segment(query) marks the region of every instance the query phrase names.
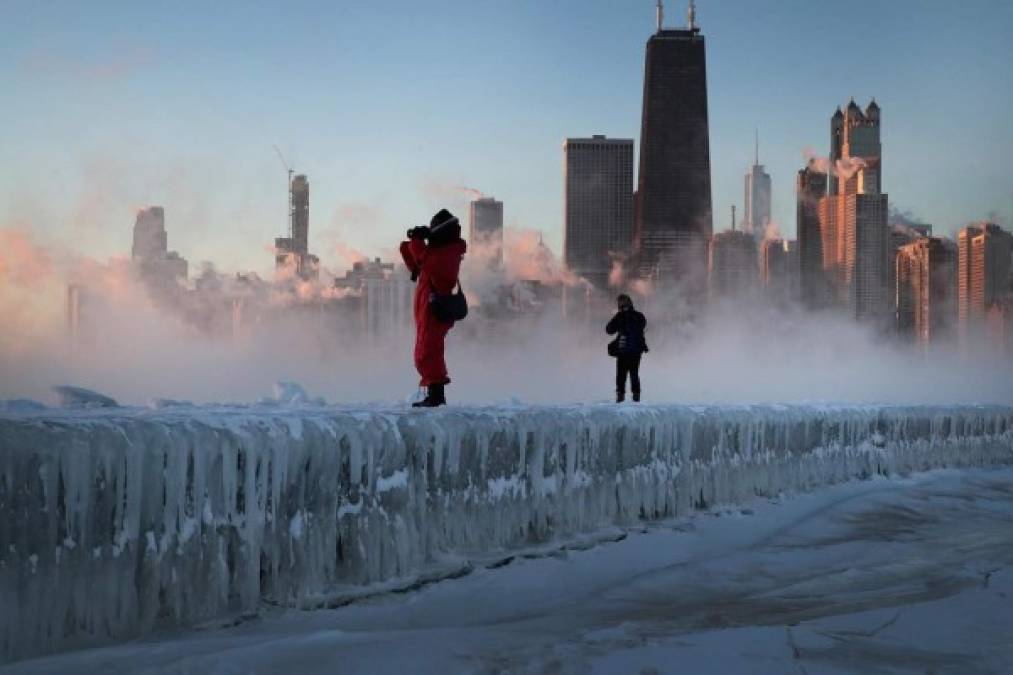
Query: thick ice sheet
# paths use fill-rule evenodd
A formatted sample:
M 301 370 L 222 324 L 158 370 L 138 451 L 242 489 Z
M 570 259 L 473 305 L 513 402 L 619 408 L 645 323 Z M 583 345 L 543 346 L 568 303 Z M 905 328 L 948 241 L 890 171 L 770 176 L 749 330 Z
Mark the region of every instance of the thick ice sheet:
M 1013 468 L 990 470 L 935 471 L 904 479 L 880 479 L 842 484 L 799 497 L 749 500 L 743 507 L 719 508 L 630 530 L 623 541 L 477 570 L 466 577 L 340 609 L 270 615 L 234 628 L 197 632 L 18 663 L 10 668 L 11 674 L 158 673 L 392 673 L 750 673 L 999 673 L 1013 670 L 1013 643 L 1008 638 L 1013 619 Z
M 365 594 L 456 576 L 562 541 L 587 542 L 648 520 L 677 516 L 701 508 L 865 477 L 948 466 L 980 466 L 1013 461 L 1013 410 L 1002 407 L 812 407 L 806 406 L 457 408 L 432 412 L 314 406 L 199 407 L 176 405 L 153 410 L 105 408 L 95 410 L 0 412 L 0 633 L 4 659 L 131 638 L 159 629 L 246 617 L 277 607 L 336 607 Z

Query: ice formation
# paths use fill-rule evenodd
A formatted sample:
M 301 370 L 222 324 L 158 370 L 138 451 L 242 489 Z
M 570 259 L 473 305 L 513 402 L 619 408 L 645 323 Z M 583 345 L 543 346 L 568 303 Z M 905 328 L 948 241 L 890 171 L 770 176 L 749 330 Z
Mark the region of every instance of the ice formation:
M 112 398 L 89 389 L 67 385 L 53 387 L 59 403 L 62 407 L 77 408 L 92 408 L 117 407 L 118 403 Z
M 276 404 L 247 407 L 92 408 L 0 411 L 0 660 L 135 637 L 162 627 L 190 625 L 254 613 L 266 606 L 318 607 L 339 604 L 361 593 L 463 572 L 472 565 L 493 563 L 521 550 L 710 506 L 880 474 L 1013 462 L 1013 407 L 635 406 L 452 408 L 434 412 Z

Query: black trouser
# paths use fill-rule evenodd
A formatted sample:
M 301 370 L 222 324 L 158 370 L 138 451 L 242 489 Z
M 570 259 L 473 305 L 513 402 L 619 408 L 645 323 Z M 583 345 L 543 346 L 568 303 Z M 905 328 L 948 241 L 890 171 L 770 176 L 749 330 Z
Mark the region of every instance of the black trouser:
M 625 387 L 627 375 L 629 375 L 632 393 L 639 394 L 641 390 L 639 374 L 639 368 L 642 354 L 638 353 L 632 353 L 626 354 L 620 353 L 616 359 L 616 389 L 617 393 L 625 393 Z

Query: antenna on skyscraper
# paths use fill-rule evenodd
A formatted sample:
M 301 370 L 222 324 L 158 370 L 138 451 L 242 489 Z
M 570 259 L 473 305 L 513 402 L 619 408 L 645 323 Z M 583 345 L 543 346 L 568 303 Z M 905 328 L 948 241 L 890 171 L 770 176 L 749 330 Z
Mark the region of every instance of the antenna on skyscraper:
M 689 0 L 688 13 L 688 30 L 692 31 L 697 29 L 695 17 L 695 5 L 694 0 Z
M 758 128 L 754 128 L 755 149 L 754 150 L 754 165 L 758 165 Z
M 293 206 L 292 183 L 293 170 L 289 165 L 277 145 L 272 145 L 287 172 L 288 204 L 288 237 L 293 238 Z
M 663 4 L 662 0 L 657 0 L 656 12 L 657 30 L 659 33 L 662 29 L 663 23 L 663 12 L 664 14 Z
M 731 226 L 732 231 L 736 231 L 736 207 L 733 203 L 731 206 L 731 213 L 732 217 Z

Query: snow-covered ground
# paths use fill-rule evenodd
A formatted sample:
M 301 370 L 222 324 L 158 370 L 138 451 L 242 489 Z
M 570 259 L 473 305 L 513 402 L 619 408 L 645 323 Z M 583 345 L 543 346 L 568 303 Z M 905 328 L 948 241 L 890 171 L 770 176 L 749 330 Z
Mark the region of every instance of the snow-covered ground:
M 465 576 L 331 610 L 269 612 L 237 626 L 156 636 L 122 645 L 21 662 L 0 670 L 9 673 L 495 673 L 670 673 L 693 672 L 772 673 L 904 672 L 1013 673 L 1013 468 L 932 471 L 909 477 L 848 482 L 804 495 L 764 498 L 629 530 L 623 539 L 587 547 L 547 549 L 539 557 L 519 557 L 497 567 L 478 568 Z

